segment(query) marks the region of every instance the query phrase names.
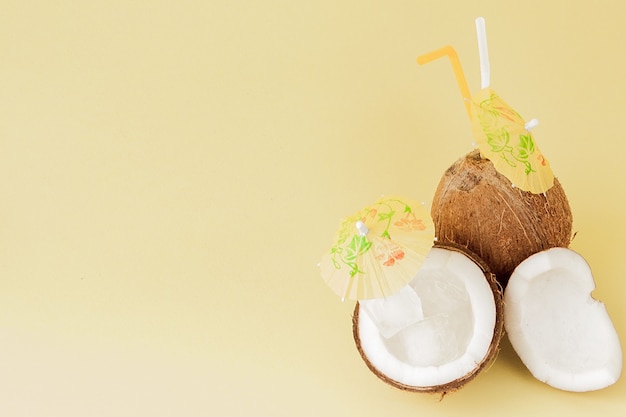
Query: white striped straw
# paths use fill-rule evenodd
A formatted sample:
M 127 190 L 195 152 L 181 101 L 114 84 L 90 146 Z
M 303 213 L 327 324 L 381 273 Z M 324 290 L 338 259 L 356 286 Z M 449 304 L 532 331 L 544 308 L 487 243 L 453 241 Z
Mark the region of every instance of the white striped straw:
M 490 66 L 489 61 L 487 41 L 485 23 L 485 19 L 482 17 L 478 17 L 476 20 L 476 26 L 478 43 L 480 63 L 481 81 L 481 89 L 488 88 L 490 85 Z

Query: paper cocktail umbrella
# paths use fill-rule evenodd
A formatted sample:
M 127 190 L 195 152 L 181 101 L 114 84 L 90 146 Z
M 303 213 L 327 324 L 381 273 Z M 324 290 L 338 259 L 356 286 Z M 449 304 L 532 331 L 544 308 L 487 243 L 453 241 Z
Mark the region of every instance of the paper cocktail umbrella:
M 448 46 L 418 57 L 418 64 L 424 64 L 447 55 L 452 64 L 471 123 L 473 133 L 482 156 L 492 161 L 496 169 L 511 181 L 512 185 L 535 194 L 545 193 L 554 184 L 554 176 L 547 160 L 542 154 L 534 140 L 531 130 L 538 122 L 534 119 L 526 122 L 518 113 L 501 99 L 490 87 L 490 73 L 486 37 L 483 18 L 478 18 L 477 24 L 479 51 L 481 67 L 481 90 L 472 97 L 470 92 L 457 55 L 453 48 Z
M 402 197 L 382 197 L 373 204 L 342 220 L 335 242 L 330 251 L 324 255 L 319 265 L 322 276 L 331 289 L 343 299 L 362 300 L 388 296 L 404 287 L 414 276 L 433 245 L 434 229 L 430 215 L 422 204 Z

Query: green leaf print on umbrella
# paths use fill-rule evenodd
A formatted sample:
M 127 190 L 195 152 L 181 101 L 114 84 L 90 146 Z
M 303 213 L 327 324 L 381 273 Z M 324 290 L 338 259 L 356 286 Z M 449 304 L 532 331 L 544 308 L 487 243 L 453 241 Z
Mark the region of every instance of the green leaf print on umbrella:
M 348 267 L 350 271 L 350 276 L 353 277 L 358 273 L 364 273 L 358 268 L 357 259 L 371 248 L 372 243 L 368 241 L 365 236 L 359 235 L 353 235 L 348 245 L 344 247 L 340 246 L 336 246 L 331 249 L 332 259 L 333 264 L 337 269 L 341 269 L 342 264 Z

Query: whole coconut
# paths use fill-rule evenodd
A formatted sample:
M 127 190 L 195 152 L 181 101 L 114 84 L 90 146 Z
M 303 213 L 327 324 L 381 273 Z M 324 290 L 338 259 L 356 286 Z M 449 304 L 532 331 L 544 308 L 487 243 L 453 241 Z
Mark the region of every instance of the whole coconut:
M 533 194 L 512 186 L 511 182 L 496 170 L 492 162 L 481 157 L 478 150 L 474 150 L 454 163 L 444 174 L 435 193 L 432 205 L 431 213 L 434 223 L 436 240 L 441 243 L 451 242 L 468 248 L 486 262 L 504 289 L 512 272 L 523 260 L 536 253 L 552 247 L 568 247 L 572 237 L 572 216 L 566 196 L 556 177 L 553 186 L 544 194 Z

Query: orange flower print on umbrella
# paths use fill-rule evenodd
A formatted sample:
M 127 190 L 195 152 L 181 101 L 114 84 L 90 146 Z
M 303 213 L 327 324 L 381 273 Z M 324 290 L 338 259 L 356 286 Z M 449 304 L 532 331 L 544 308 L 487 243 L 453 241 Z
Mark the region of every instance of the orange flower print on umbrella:
M 319 265 L 322 277 L 332 290 L 343 299 L 361 300 L 385 297 L 400 289 L 412 279 L 432 246 L 434 237 L 434 229 L 429 213 L 422 204 L 402 197 L 383 197 L 373 204 L 342 220 L 335 242 L 330 251 L 324 255 Z
M 405 217 L 395 222 L 394 225 L 403 230 L 409 231 L 416 230 L 425 230 L 426 227 L 421 219 L 416 218 L 415 213 L 408 213 Z
M 540 151 L 530 130 L 538 124 L 535 119 L 526 122 L 518 113 L 501 99 L 490 87 L 490 72 L 484 19 L 478 17 L 476 21 L 481 69 L 481 89 L 475 96 L 471 96 L 457 55 L 453 48 L 448 46 L 418 57 L 418 64 L 424 64 L 445 56 L 450 58 L 472 126 L 472 130 L 481 154 L 485 158 L 491 160 L 497 170 L 511 181 L 512 185 L 535 194 L 545 193 L 554 184 L 554 176 L 549 164 Z

